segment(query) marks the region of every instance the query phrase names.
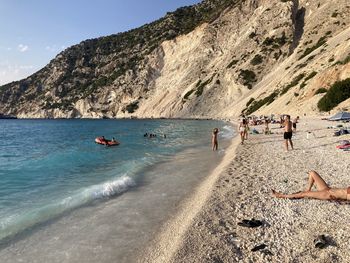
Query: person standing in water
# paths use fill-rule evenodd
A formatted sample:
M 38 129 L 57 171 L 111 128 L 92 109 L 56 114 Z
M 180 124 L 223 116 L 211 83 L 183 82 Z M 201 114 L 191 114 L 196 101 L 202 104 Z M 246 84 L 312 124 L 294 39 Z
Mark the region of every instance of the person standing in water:
M 292 133 L 292 122 L 290 120 L 290 115 L 286 115 L 285 121 L 284 124 L 284 133 L 285 147 L 287 152 L 288 150 L 288 141 L 290 145 L 292 150 L 293 150 Z
M 213 151 L 217 151 L 218 149 L 218 132 L 219 132 L 218 128 L 214 128 L 212 134 L 212 149 Z

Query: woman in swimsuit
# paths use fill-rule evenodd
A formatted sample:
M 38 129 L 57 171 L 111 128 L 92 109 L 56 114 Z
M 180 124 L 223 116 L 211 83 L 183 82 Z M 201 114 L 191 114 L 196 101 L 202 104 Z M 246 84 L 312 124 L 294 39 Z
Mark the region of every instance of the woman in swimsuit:
M 314 171 L 309 171 L 309 179 L 308 186 L 306 191 L 289 194 L 284 194 L 271 190 L 274 197 L 281 198 L 296 199 L 307 198 L 325 200 L 350 200 L 350 187 L 346 188 L 333 188 L 329 187 L 325 181 L 321 177 L 318 173 Z M 311 191 L 312 187 L 315 183 L 317 191 Z
M 241 144 L 245 143 L 244 142 L 247 131 L 247 124 L 246 119 L 243 119 L 241 123 L 240 121 L 239 127 L 239 131 L 241 138 Z

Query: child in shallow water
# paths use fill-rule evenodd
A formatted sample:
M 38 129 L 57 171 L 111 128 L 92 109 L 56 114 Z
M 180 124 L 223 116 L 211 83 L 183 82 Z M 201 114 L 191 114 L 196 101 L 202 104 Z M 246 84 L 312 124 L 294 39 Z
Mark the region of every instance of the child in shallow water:
M 215 128 L 213 129 L 212 138 L 212 149 L 213 151 L 217 151 L 218 149 L 218 138 L 217 138 L 219 130 L 217 129 L 219 128 Z

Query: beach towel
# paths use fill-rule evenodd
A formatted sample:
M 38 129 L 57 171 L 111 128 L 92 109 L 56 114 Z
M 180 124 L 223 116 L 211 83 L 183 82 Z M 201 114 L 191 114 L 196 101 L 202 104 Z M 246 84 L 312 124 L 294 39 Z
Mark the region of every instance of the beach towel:
M 348 145 L 337 145 L 336 148 L 341 149 L 350 149 L 350 144 L 346 144 Z
M 339 141 L 339 144 L 342 145 L 346 145 L 350 144 L 350 141 L 348 140 L 343 140 Z
M 259 132 L 255 129 L 253 129 L 252 132 L 252 134 L 259 134 Z

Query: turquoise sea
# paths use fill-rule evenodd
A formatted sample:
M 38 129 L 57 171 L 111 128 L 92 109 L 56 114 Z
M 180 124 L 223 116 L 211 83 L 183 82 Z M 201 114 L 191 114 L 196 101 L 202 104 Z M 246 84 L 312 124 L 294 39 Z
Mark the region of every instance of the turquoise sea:
M 112 257 L 120 257 L 119 262 L 127 262 L 133 253 L 131 247 L 147 242 L 160 224 L 181 200 L 220 162 L 229 139 L 233 137 L 233 129 L 229 124 L 219 121 L 173 120 L 0 120 L 0 255 L 4 261 L 24 257 L 30 262 L 30 257 L 23 252 L 19 255 L 4 256 L 9 246 L 26 246 L 32 253 L 33 249 L 44 237 L 53 236 L 62 238 L 70 232 L 69 226 L 81 227 L 82 220 L 88 220 L 85 224 L 96 225 L 96 230 L 102 224 L 95 211 L 102 211 L 100 215 L 104 219 L 103 224 L 117 232 L 113 236 L 113 242 L 106 237 L 105 243 L 119 247 Z M 44 262 L 66 261 L 55 253 L 63 248 L 59 242 L 47 247 L 47 252 L 39 252 L 32 256 Z M 118 146 L 108 147 L 93 143 L 95 137 L 103 135 L 107 138 L 114 137 L 122 143 Z M 211 131 L 215 127 L 219 127 L 219 152 L 213 153 L 210 148 Z M 90 249 L 72 244 L 66 250 L 69 256 L 66 262 L 75 262 L 73 256 Z M 74 244 L 83 239 L 88 239 L 89 230 L 79 230 Z M 92 236 L 90 253 L 98 243 Z M 101 262 L 108 262 L 109 255 L 95 259 Z M 155 138 L 144 137 L 145 132 L 156 134 Z M 95 258 L 85 254 L 87 262 Z M 113 217 L 112 221 L 105 222 L 105 217 Z M 112 227 L 117 221 L 118 227 Z M 125 243 L 125 239 L 133 241 Z M 121 240 L 115 241 L 116 236 Z M 135 224 L 130 225 L 133 220 Z

